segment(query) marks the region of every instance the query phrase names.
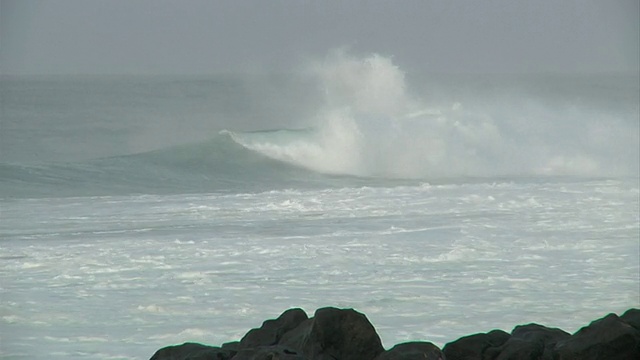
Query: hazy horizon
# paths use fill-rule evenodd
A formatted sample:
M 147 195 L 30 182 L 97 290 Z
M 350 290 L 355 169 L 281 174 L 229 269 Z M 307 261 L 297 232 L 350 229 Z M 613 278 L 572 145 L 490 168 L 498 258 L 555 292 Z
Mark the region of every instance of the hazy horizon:
M 640 59 L 639 1 L 629 0 L 603 3 L 596 1 L 489 2 L 459 1 L 454 2 L 414 1 L 395 3 L 381 1 L 365 2 L 268 2 L 249 1 L 231 2 L 194 0 L 185 2 L 163 1 L 93 1 L 63 0 L 52 2 L 33 0 L 0 0 L 0 73 L 4 75 L 104 74 L 143 75 L 207 75 L 235 73 L 287 73 L 299 71 L 301 66 L 325 57 L 332 49 L 341 48 L 363 56 L 374 53 L 389 57 L 401 68 L 410 73 L 487 73 L 508 74 L 607 73 L 638 74 Z

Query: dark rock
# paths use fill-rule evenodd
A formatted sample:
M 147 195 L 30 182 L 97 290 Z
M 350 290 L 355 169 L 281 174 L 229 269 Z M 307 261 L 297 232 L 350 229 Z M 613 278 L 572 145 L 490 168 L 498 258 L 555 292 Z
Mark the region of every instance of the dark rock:
M 159 350 L 149 359 L 152 360 L 230 360 L 235 353 L 229 350 L 226 350 L 219 347 L 214 347 L 196 343 L 183 343 L 185 344 L 165 347 Z
M 443 360 L 444 356 L 440 349 L 430 342 L 408 342 L 396 345 L 391 349 L 384 352 L 374 359 L 376 360 Z
M 250 348 L 261 346 L 268 346 L 277 344 L 285 333 L 297 327 L 302 322 L 308 319 L 307 314 L 301 309 L 296 308 L 287 310 L 280 315 L 277 319 L 264 321 L 261 327 L 251 330 L 241 339 L 239 349 Z
M 497 353 L 488 352 L 491 354 L 484 355 L 488 350 L 500 347 L 502 345 L 508 341 L 511 335 L 501 330 L 494 330 L 487 333 L 481 333 L 463 337 L 455 341 L 449 343 L 444 346 L 443 352 L 447 360 L 493 360 L 497 354 Z
M 220 348 L 196 343 L 188 343 L 162 348 L 152 356 L 150 360 L 418 360 L 590 360 L 603 359 L 640 360 L 640 309 L 630 309 L 621 316 L 610 314 L 582 328 L 572 335 L 558 329 L 535 324 L 516 326 L 510 334 L 500 330 L 466 336 L 445 345 L 442 351 L 429 342 L 410 342 L 397 345 L 387 351 L 382 348 L 381 341 L 374 328 L 365 315 L 352 309 L 340 309 L 330 307 L 317 310 L 311 319 L 302 309 L 290 309 L 281 314 L 277 319 L 265 321 L 260 328 L 250 330 L 241 340 L 224 344 Z
M 302 310 L 288 311 L 275 320 L 266 321 L 260 329 L 254 329 L 247 333 L 240 343 L 240 351 L 236 357 L 243 355 L 242 359 L 254 359 L 250 356 L 268 356 L 268 351 L 275 349 L 286 350 L 290 353 L 273 353 L 272 356 L 278 356 L 283 359 L 285 355 L 292 359 L 300 357 L 307 359 L 321 360 L 326 359 L 335 360 L 346 359 L 372 359 L 384 351 L 379 337 L 371 324 L 364 315 L 351 309 L 323 308 L 316 311 L 313 318 L 308 318 Z M 260 349 L 261 353 L 255 353 L 256 349 Z
M 498 348 L 491 348 L 486 351 L 484 355 L 484 359 L 501 360 L 543 360 L 544 345 L 530 342 L 520 339 L 510 339 L 508 343 Z
M 288 347 L 277 345 L 271 346 L 260 346 L 255 348 L 241 349 L 231 360 L 309 360 L 302 355 L 298 353 L 299 352 Z
M 302 322 L 299 326 L 283 335 L 279 343 L 279 344 L 284 346 L 288 346 L 295 349 L 302 349 L 311 332 L 314 320 L 313 317 Z
M 232 351 L 230 352 L 237 353 L 240 349 L 240 342 L 238 341 L 232 341 L 234 342 L 223 343 L 221 346 L 222 349 Z
M 627 323 L 636 329 L 640 331 L 640 309 L 629 309 L 622 315 L 620 317 L 621 320 Z
M 572 360 L 576 359 L 585 360 L 607 359 L 628 360 L 635 360 L 640 359 L 640 331 L 614 314 L 609 314 L 603 318 L 595 321 L 589 325 L 580 329 L 568 339 L 558 342 L 555 347 L 556 355 L 555 360 Z M 634 318 L 632 313 L 626 318 Z
M 570 334 L 560 329 L 554 328 L 550 328 L 537 324 L 517 325 L 512 332 L 510 338 L 502 346 L 488 350 L 486 354 L 489 358 L 493 357 L 497 360 L 552 360 L 556 343 L 571 336 Z
M 284 336 L 281 345 L 289 345 L 293 348 L 299 348 L 306 358 L 316 360 L 354 360 L 359 359 L 368 360 L 373 359 L 384 351 L 379 337 L 374 328 L 365 315 L 350 309 L 340 309 L 330 307 L 318 309 L 315 313 L 313 318 L 300 324 L 300 326 Z
M 519 325 L 514 328 L 511 334 L 511 338 L 508 340 L 515 339 L 520 339 L 531 342 L 544 342 L 544 343 L 562 340 L 572 336 L 568 333 L 558 328 L 551 328 L 537 324 L 528 324 L 526 325 Z

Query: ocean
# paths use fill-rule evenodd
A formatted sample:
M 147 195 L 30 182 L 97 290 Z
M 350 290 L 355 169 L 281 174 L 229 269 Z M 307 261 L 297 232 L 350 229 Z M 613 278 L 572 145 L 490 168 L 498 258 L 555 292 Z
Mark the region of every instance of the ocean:
M 339 54 L 291 74 L 228 74 L 204 76 L 8 76 L 0 77 L 0 359 L 146 359 L 163 346 L 189 341 L 216 345 L 236 340 L 253 327 L 293 306 L 311 313 L 323 306 L 349 307 L 365 313 L 379 333 L 386 348 L 408 340 L 429 340 L 440 346 L 467 334 L 535 322 L 572 332 L 603 315 L 640 306 L 640 110 L 640 83 L 637 75 L 614 74 L 568 75 L 455 75 L 406 73 L 386 57 L 376 55 L 360 58 Z

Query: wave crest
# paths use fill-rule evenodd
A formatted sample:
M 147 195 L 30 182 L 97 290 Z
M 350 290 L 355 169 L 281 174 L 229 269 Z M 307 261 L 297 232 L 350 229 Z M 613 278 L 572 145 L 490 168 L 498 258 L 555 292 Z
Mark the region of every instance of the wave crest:
M 483 95 L 479 94 L 442 104 L 429 104 L 410 93 L 405 80 L 405 74 L 388 58 L 375 54 L 360 59 L 341 50 L 310 66 L 310 73 L 317 81 L 324 95 L 324 107 L 315 115 L 313 131 L 285 133 L 276 131 L 268 133 L 228 133 L 235 142 L 267 157 L 322 173 L 391 178 L 429 178 L 467 176 L 524 176 L 535 175 L 617 176 L 638 175 L 638 131 L 637 114 L 620 114 L 578 103 L 551 105 L 522 94 Z

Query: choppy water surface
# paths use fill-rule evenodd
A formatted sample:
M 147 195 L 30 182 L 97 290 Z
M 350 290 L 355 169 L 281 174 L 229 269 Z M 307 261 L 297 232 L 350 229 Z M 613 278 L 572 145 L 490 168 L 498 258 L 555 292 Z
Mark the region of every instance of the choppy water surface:
M 638 184 L 633 180 L 527 181 L 388 187 L 365 187 L 302 191 L 294 190 L 228 194 L 118 196 L 53 199 L 20 199 L 3 202 L 1 263 L 2 269 L 2 324 L 3 358 L 146 358 L 161 346 L 182 341 L 198 341 L 215 344 L 238 339 L 249 329 L 295 305 L 311 313 L 318 307 L 329 305 L 352 307 L 366 313 L 378 330 L 386 347 L 406 340 L 422 339 L 442 344 L 463 335 L 498 327 L 508 330 L 521 322 L 538 322 L 572 331 L 607 312 L 619 312 L 638 304 Z

